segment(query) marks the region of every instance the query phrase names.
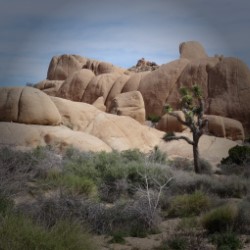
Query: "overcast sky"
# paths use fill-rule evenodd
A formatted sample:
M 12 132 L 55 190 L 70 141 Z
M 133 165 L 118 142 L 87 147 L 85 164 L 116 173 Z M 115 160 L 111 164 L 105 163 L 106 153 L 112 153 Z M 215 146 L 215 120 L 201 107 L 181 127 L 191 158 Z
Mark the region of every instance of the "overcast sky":
M 238 57 L 250 65 L 250 0 L 115 0 L 0 0 L 0 85 L 12 86 L 24 85 L 28 82 L 35 83 L 46 78 L 48 66 L 52 56 L 63 54 L 78 54 L 82 56 L 109 62 L 125 68 L 135 65 L 138 59 L 142 57 L 160 64 L 166 63 L 179 58 L 179 44 L 184 41 L 195 40 L 201 42 L 210 56 L 217 54 Z

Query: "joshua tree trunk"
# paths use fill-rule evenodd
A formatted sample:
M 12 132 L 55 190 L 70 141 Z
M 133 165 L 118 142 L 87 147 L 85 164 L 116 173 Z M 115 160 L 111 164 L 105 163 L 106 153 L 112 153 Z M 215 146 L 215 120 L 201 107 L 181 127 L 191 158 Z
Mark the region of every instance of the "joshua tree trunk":
M 194 144 L 193 147 L 193 151 L 194 167 L 195 173 L 199 174 L 201 172 L 199 158 L 199 153 L 198 144 Z

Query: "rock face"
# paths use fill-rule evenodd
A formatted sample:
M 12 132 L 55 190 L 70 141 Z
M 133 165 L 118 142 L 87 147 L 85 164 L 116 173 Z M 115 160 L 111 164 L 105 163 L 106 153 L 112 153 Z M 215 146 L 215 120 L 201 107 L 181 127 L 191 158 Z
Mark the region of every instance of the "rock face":
M 205 50 L 201 44 L 195 41 L 187 41 L 189 42 L 184 42 L 179 45 L 179 49 L 180 55 L 181 58 L 192 59 L 200 59 L 208 57 L 205 51 Z
M 118 151 L 137 148 L 144 152 L 152 150 L 159 142 L 163 136 L 162 132 L 147 127 L 142 125 L 130 117 L 120 116 L 105 113 L 93 106 L 85 103 L 76 102 L 56 97 L 50 97 L 41 91 L 30 87 L 23 88 L 0 88 L 0 127 L 1 131 L 0 136 L 0 144 L 32 147 L 49 144 L 54 145 L 59 148 L 63 148 L 70 145 L 75 146 L 81 150 L 102 151 L 118 150 Z
M 46 93 L 73 100 L 93 104 L 99 97 L 103 97 L 104 103 L 108 112 L 113 99 L 121 93 L 133 91 L 137 91 L 141 92 L 145 105 L 146 117 L 153 115 L 161 116 L 163 107 L 167 103 L 173 106 L 176 110 L 180 109 L 179 102 L 179 87 L 184 86 L 189 87 L 195 83 L 201 86 L 206 102 L 206 108 L 205 113 L 213 115 L 217 115 L 234 119 L 240 121 L 243 125 L 246 135 L 250 135 L 250 103 L 248 99 L 250 95 L 250 72 L 248 66 L 236 58 L 212 57 L 208 57 L 202 45 L 194 41 L 189 41 L 181 44 L 179 48 L 180 52 L 180 59 L 174 61 L 157 67 L 154 71 L 140 72 L 133 72 L 125 71 L 106 63 L 93 60 L 74 55 L 64 55 L 52 58 L 48 71 L 48 81 L 65 80 L 55 94 L 56 88 L 43 88 Z M 139 60 L 138 67 L 147 66 L 147 60 Z
M 31 124 L 52 125 L 56 125 L 60 124 L 61 120 L 61 116 L 58 111 L 55 105 L 47 95 L 41 91 L 37 89 L 29 87 L 24 87 L 22 88 L 0 88 L 0 121 L 4 121 L 24 123 Z
M 129 116 L 136 120 L 142 124 L 144 124 L 145 120 L 145 110 L 143 98 L 140 92 L 138 91 L 130 91 L 132 92 L 128 92 L 120 94 L 115 97 L 111 103 L 109 113 L 124 116 Z
M 172 116 L 169 114 L 164 114 L 166 115 L 162 116 L 160 120 L 156 126 L 156 128 L 162 131 L 169 132 L 181 132 L 185 130 L 187 128 L 179 122 L 176 117 Z M 178 115 L 178 117 L 184 121 L 185 121 L 185 117 L 182 111 L 175 111 L 174 113 Z
M 232 119 L 224 117 L 212 115 L 206 115 L 206 117 L 208 120 L 208 129 L 209 133 L 215 136 L 220 137 L 225 137 L 232 140 L 243 140 L 245 139 L 243 126 L 242 125 L 239 121 Z
M 82 69 L 88 69 L 92 71 L 95 75 L 97 75 L 105 73 L 112 73 L 116 72 L 119 73 L 123 73 L 124 71 L 123 69 L 113 66 L 112 64 L 86 58 L 76 55 L 62 55 L 60 56 L 54 56 L 51 61 L 48 70 L 47 75 L 47 79 L 50 80 L 64 80 L 74 73 L 74 72 L 78 71 Z

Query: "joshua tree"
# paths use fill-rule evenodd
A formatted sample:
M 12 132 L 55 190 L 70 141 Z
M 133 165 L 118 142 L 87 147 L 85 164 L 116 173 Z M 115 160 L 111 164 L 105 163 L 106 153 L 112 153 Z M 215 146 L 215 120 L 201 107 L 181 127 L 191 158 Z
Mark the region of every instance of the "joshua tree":
M 204 102 L 202 98 L 202 93 L 200 87 L 196 85 L 193 85 L 192 89 L 188 89 L 184 87 L 180 88 L 181 102 L 181 109 L 185 116 L 185 120 L 182 120 L 177 114 L 173 113 L 171 107 L 168 105 L 165 106 L 165 112 L 169 113 L 172 116 L 176 117 L 179 122 L 184 125 L 190 128 L 193 136 L 193 140 L 191 140 L 185 136 L 177 136 L 172 133 L 171 134 L 167 133 L 163 138 L 165 141 L 178 140 L 184 140 L 188 143 L 192 145 L 193 149 L 194 169 L 196 173 L 200 173 L 201 171 L 199 157 L 199 150 L 198 146 L 199 140 L 203 133 L 205 128 L 208 121 L 204 117 Z

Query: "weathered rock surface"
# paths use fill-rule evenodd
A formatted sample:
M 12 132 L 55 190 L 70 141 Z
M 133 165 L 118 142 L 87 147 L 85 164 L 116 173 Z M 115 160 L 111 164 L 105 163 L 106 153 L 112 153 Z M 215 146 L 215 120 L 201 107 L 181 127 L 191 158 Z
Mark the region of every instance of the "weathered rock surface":
M 225 137 L 232 140 L 243 140 L 245 139 L 243 126 L 242 126 L 241 122 L 240 122 L 236 120 L 224 117 L 212 115 L 206 115 L 206 117 L 208 120 L 208 132 L 215 136 L 220 137 Z
M 204 48 L 203 47 L 199 42 L 193 41 L 187 41 L 189 42 L 184 42 L 179 45 L 180 58 L 193 59 L 197 59 L 206 58 L 207 56 L 207 55 Z
M 126 70 L 124 70 L 118 67 L 116 67 L 109 63 L 99 61 L 86 58 L 76 55 L 63 55 L 59 56 L 54 56 L 51 61 L 48 70 L 47 75 L 47 79 L 50 80 L 64 80 L 74 73 L 74 72 L 78 71 L 82 69 L 88 69 L 92 71 L 95 75 L 99 75 L 105 73 L 122 73 Z
M 144 124 L 145 120 L 145 108 L 143 98 L 140 92 L 138 91 L 131 91 L 129 92 L 123 93 L 116 96 L 111 103 L 109 113 L 124 116 L 128 116 L 136 120 L 142 124 Z
M 156 126 L 156 128 L 162 131 L 169 132 L 181 132 L 185 130 L 186 128 L 186 126 L 185 126 L 179 122 L 177 118 L 169 114 L 164 114 L 166 115 L 163 115 Z M 181 111 L 175 111 L 172 113 L 175 113 L 181 120 L 185 121 L 185 117 L 183 112 Z
M 250 71 L 246 64 L 236 58 L 212 57 L 208 57 L 202 45 L 197 42 L 191 41 L 180 44 L 180 59 L 161 66 L 154 71 L 137 73 L 131 72 L 127 75 L 128 71 L 126 72 L 109 64 L 73 55 L 74 56 L 65 55 L 53 58 L 48 71 L 48 79 L 70 79 L 73 74 L 78 75 L 82 68 L 91 70 L 95 75 L 87 85 L 81 77 L 78 84 L 72 84 L 67 83 L 68 86 L 61 97 L 93 104 L 101 95 L 104 99 L 104 104 L 109 111 L 112 100 L 119 94 L 132 91 L 140 91 L 144 100 L 146 112 L 146 116 L 153 115 L 162 115 L 163 106 L 167 103 L 171 104 L 176 110 L 180 109 L 179 102 L 179 95 L 178 91 L 181 86 L 190 86 L 193 84 L 201 85 L 206 103 L 206 108 L 205 113 L 209 114 L 222 116 L 238 120 L 242 123 L 245 130 L 246 136 L 250 135 L 250 102 L 248 101 L 250 94 Z M 139 67 L 146 64 L 147 62 L 141 61 Z M 62 86 L 67 84 L 65 82 Z
M 61 116 L 58 111 L 55 105 L 51 100 L 49 96 L 37 89 L 29 87 L 19 87 L 14 88 L 0 88 L 0 121 L 8 121 L 31 124 L 52 125 L 56 125 L 60 124 L 61 120 Z
M 58 92 L 60 88 L 63 83 L 63 81 L 61 80 L 44 80 L 34 85 L 34 87 L 39 89 L 46 93 L 48 95 L 53 96 L 57 95 Z
M 82 151 L 94 151 L 92 152 L 103 151 L 110 152 L 112 149 L 100 139 L 87 133 L 72 130 L 64 126 L 49 126 L 33 125 L 29 125 L 17 123 L 4 122 L 0 122 L 0 144 L 8 146 L 29 147 L 34 147 L 41 146 L 50 145 L 54 146 L 59 149 L 62 150 L 70 146 L 74 147 Z
M 138 89 L 141 93 L 144 99 L 145 106 L 147 115 L 155 114 L 156 115 L 162 115 L 162 110 L 167 98 L 169 95 L 180 75 L 189 62 L 189 60 L 185 59 L 180 59 L 163 65 L 158 69 L 146 75 L 140 83 L 140 85 Z
M 220 163 L 221 159 L 228 156 L 228 150 L 233 147 L 237 145 L 237 143 L 231 140 L 224 138 L 215 137 L 213 136 L 203 135 L 200 139 L 199 143 L 200 157 L 208 161 L 215 166 Z M 165 142 L 161 141 L 159 145 L 159 149 L 166 153 L 171 158 L 181 157 L 190 159 L 191 160 L 193 159 L 193 155 L 192 146 L 185 141 L 181 140 L 177 141 Z M 181 133 L 175 133 L 178 135 L 183 135 L 188 136 L 192 140 L 192 134 L 186 131 Z
M 60 97 L 74 101 L 81 101 L 84 93 L 89 83 L 95 75 L 94 74 L 91 70 L 86 69 L 82 69 L 80 70 L 75 72 L 70 75 L 63 83 L 58 91 L 57 95 L 56 96 Z

